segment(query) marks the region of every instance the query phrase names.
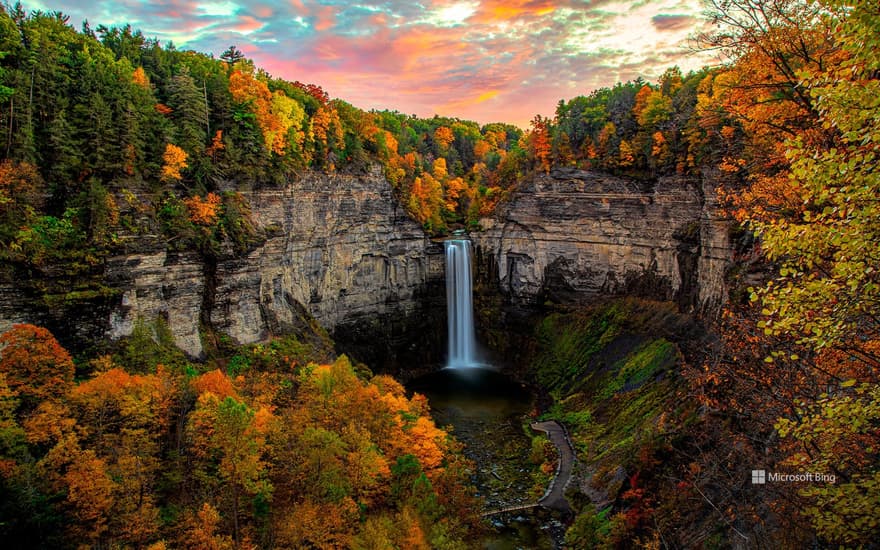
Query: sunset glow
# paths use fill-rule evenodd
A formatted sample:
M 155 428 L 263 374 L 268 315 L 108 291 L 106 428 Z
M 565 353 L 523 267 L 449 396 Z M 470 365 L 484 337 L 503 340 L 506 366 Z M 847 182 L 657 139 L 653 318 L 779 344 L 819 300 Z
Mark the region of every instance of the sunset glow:
M 393 109 L 422 116 L 446 115 L 486 122 L 501 121 L 525 125 L 534 114 L 551 115 L 558 100 L 640 76 L 652 81 L 668 67 L 676 64 L 685 72 L 716 61 L 687 50 L 688 39 L 701 25 L 699 0 L 650 0 L 632 1 L 598 0 L 427 0 L 419 4 L 400 0 L 348 2 L 333 0 L 217 0 L 206 2 L 175 0 L 97 0 L 87 3 L 71 0 L 42 0 L 25 2 L 26 9 L 59 10 L 71 16 L 70 23 L 77 27 L 87 18 L 91 26 L 127 24 L 176 47 L 219 54 L 233 44 L 275 76 L 322 85 L 333 97 L 340 97 L 362 108 Z

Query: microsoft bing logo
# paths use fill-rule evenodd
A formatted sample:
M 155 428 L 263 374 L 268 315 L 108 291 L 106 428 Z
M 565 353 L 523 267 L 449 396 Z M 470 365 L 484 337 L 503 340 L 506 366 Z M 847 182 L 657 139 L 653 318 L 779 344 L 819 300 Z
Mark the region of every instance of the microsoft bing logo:
M 766 484 L 766 474 L 765 470 L 751 470 L 751 478 L 752 484 Z

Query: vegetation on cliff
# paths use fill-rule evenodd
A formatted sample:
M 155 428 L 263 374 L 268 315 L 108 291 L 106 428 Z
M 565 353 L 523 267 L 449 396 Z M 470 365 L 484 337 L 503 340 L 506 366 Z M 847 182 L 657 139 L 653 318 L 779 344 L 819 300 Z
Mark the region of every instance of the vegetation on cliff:
M 614 507 L 580 516 L 570 532 L 574 544 L 617 544 L 639 540 L 646 544 L 712 545 L 741 544 L 776 547 L 871 545 L 880 533 L 875 507 L 880 495 L 880 425 L 876 402 L 880 376 L 876 241 L 880 224 L 878 171 L 880 64 L 876 46 L 880 30 L 880 12 L 875 2 L 834 0 L 813 2 L 779 0 L 772 2 L 710 2 L 715 30 L 701 38 L 704 45 L 728 52 L 731 63 L 706 73 L 694 87 L 697 97 L 693 125 L 682 126 L 673 116 L 647 117 L 658 122 L 674 162 L 655 162 L 638 130 L 623 131 L 616 155 L 596 147 L 598 123 L 570 133 L 565 111 L 600 99 L 601 93 L 563 103 L 548 131 L 560 144 L 549 157 L 559 164 L 586 163 L 610 170 L 686 170 L 710 167 L 727 174 L 719 191 L 727 211 L 755 241 L 741 240 L 737 268 L 730 271 L 731 301 L 712 328 L 722 340 L 718 344 L 690 350 L 675 391 L 661 379 L 640 387 L 643 372 L 653 376 L 663 343 L 635 344 L 628 359 L 613 363 L 615 376 L 591 361 L 599 349 L 611 354 L 618 321 L 612 310 L 595 312 L 584 319 L 551 317 L 542 322 L 538 337 L 548 338 L 535 362 L 536 376 L 558 399 L 550 414 L 571 424 L 594 481 L 610 489 Z M 825 475 L 816 482 L 753 484 L 750 471 Z M 645 101 L 653 96 L 651 112 L 667 113 L 668 72 L 659 89 L 643 88 Z M 626 477 L 609 478 L 601 467 L 619 463 Z M 628 407 L 648 403 L 627 426 Z M 642 161 L 623 162 L 637 142 Z M 603 455 L 618 447 L 625 451 L 609 462 Z M 681 141 L 701 146 L 681 155 Z M 688 539 L 673 527 L 688 524 Z
M 394 112 L 365 112 L 341 100 L 329 98 L 320 87 L 274 78 L 231 47 L 219 58 L 162 45 L 127 26 L 73 29 L 61 12 L 26 12 L 18 5 L 0 7 L 0 132 L 4 136 L 0 152 L 0 257 L 36 274 L 64 274 L 68 281 L 93 274 L 109 251 L 121 249 L 130 236 L 160 233 L 174 249 L 194 248 L 214 256 L 223 241 L 241 252 L 258 239 L 240 190 L 284 185 L 307 170 L 359 172 L 378 162 L 402 204 L 429 232 L 444 232 L 449 224 L 475 223 L 478 215 L 487 213 L 518 176 L 521 130 L 506 124 L 485 125 L 449 118 L 422 119 Z

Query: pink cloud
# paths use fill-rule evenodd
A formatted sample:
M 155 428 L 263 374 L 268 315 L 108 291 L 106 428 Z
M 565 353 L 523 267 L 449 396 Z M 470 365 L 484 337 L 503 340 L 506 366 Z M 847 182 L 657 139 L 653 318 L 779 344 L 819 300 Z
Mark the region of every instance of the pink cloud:
M 274 12 L 272 8 L 268 6 L 256 6 L 252 8 L 252 13 L 257 17 L 262 19 L 266 19 L 272 16 Z
M 258 30 L 264 26 L 264 23 L 257 19 L 251 16 L 245 15 L 239 17 L 239 21 L 233 26 L 231 28 L 237 31 L 242 32 L 246 32 Z

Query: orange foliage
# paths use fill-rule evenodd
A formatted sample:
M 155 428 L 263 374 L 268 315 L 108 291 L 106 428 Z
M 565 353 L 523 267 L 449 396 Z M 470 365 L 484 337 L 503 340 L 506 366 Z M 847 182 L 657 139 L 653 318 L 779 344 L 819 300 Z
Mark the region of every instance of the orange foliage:
M 173 109 L 167 105 L 160 103 L 154 104 L 154 109 L 161 114 L 165 116 L 169 116 L 173 113 Z
M 199 395 L 210 392 L 221 399 L 228 397 L 237 397 L 237 392 L 231 381 L 227 375 L 218 369 L 203 374 L 190 381 L 195 392 Z
M 205 200 L 198 196 L 194 196 L 183 200 L 189 212 L 189 219 L 194 223 L 201 225 L 209 226 L 215 224 L 219 215 L 219 209 L 222 202 L 221 197 L 212 192 L 206 195 Z
M 491 145 L 487 141 L 481 140 L 474 143 L 474 154 L 477 159 L 481 159 L 487 154 L 491 151 Z
M 442 149 L 446 149 L 450 147 L 453 142 L 455 138 L 453 131 L 449 128 L 445 126 L 439 126 L 435 131 L 433 136 L 435 141 L 440 145 Z
M 634 105 L 632 110 L 635 118 L 638 120 L 640 115 L 646 108 L 649 98 L 654 92 L 650 86 L 644 85 L 636 94 L 634 100 Z
M 72 463 L 63 477 L 67 495 L 66 499 L 77 521 L 71 525 L 72 531 L 84 540 L 97 541 L 107 529 L 107 523 L 114 505 L 113 492 L 114 484 L 108 475 L 105 461 L 97 457 L 91 449 L 74 454 Z
M 400 519 L 401 524 L 400 541 L 400 548 L 404 550 L 427 550 L 430 548 L 424 532 L 418 520 L 418 516 L 408 507 L 402 511 Z
M 99 417 L 108 418 L 109 414 L 114 413 L 126 418 L 129 423 L 147 425 L 152 429 L 166 426 L 169 421 L 167 417 L 175 391 L 170 387 L 172 382 L 166 370 L 160 366 L 156 374 L 142 375 L 131 374 L 120 368 L 115 367 L 99 373 L 91 379 L 76 386 L 69 394 L 71 403 L 84 409 L 86 419 Z
M 283 107 L 296 102 L 286 97 L 280 90 L 275 92 L 274 97 L 265 82 L 256 78 L 249 72 L 234 71 L 229 77 L 229 90 L 235 101 L 242 104 L 247 104 L 254 115 L 263 136 L 266 149 L 270 154 L 284 155 L 288 144 L 288 138 L 287 133 L 291 126 L 292 122 L 289 118 L 289 113 L 283 113 Z
M 666 162 L 670 159 L 670 152 L 668 143 L 662 132 L 658 130 L 652 136 L 652 141 L 651 156 L 658 164 L 662 164 Z
M 418 460 L 427 474 L 441 465 L 443 457 L 442 441 L 446 438 L 446 433 L 436 427 L 433 421 L 426 417 L 420 416 L 409 430 L 408 435 L 407 447 Z
M 220 513 L 210 504 L 205 502 L 197 513 L 188 515 L 184 523 L 184 531 L 182 537 L 182 546 L 200 550 L 229 550 L 235 547 L 231 538 L 217 533 L 220 520 Z
M 163 158 L 164 163 L 161 175 L 162 180 L 168 182 L 178 181 L 182 179 L 180 171 L 188 166 L 187 161 L 188 155 L 183 149 L 175 145 L 169 143 L 166 146 Z
M 347 497 L 337 504 L 320 504 L 308 501 L 296 505 L 290 513 L 286 514 L 279 526 L 279 538 L 282 546 L 297 548 L 337 549 L 350 548 L 352 544 L 353 527 L 358 523 L 358 511 L 357 504 L 351 499 Z
M 321 144 L 329 146 L 338 146 L 344 142 L 343 128 L 337 112 L 333 107 L 322 106 L 316 111 L 311 120 L 311 124 L 312 132 L 316 141 Z M 395 144 L 395 153 L 396 151 L 396 142 Z M 385 143 L 390 147 L 390 144 Z
M 547 173 L 550 172 L 552 147 L 549 135 L 549 121 L 538 115 L 531 121 L 531 131 L 527 134 L 527 139 L 529 150 L 532 155 L 538 162 L 540 169 Z
M 634 152 L 633 148 L 631 144 L 628 140 L 622 140 L 619 147 L 619 165 L 622 167 L 629 167 L 634 163 L 635 159 Z
M 205 151 L 206 155 L 212 158 L 215 158 L 217 152 L 221 151 L 225 149 L 225 145 L 222 138 L 222 130 L 217 130 L 213 138 L 210 146 Z
M 69 353 L 59 344 L 47 329 L 28 324 L 18 324 L 0 336 L 0 373 L 5 374 L 8 387 L 24 400 L 36 402 L 56 399 L 64 395 L 73 383 L 74 365 Z
M 132 82 L 137 85 L 143 88 L 148 89 L 150 88 L 150 83 L 148 78 L 143 68 L 139 67 L 134 70 L 132 77 Z
M 18 203 L 18 212 L 22 211 L 24 205 L 37 206 L 41 199 L 42 179 L 35 165 L 25 162 L 17 162 L 6 158 L 0 164 L 0 213 L 11 208 L 10 203 Z
M 65 405 L 51 401 L 42 401 L 37 408 L 23 423 L 28 441 L 37 444 L 55 443 L 61 440 L 65 434 L 72 432 L 76 425 L 76 421 L 71 417 L 69 409 Z

